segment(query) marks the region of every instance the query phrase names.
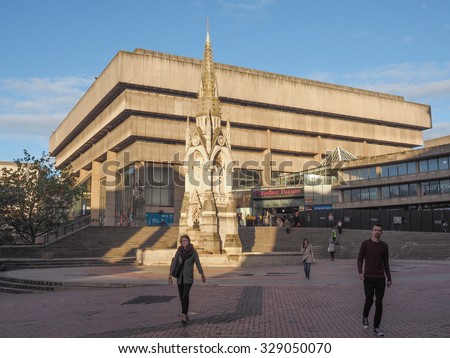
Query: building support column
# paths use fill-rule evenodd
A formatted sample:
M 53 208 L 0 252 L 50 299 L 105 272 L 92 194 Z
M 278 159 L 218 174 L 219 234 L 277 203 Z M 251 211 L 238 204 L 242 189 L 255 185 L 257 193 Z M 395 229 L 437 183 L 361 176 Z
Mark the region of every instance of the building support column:
M 96 161 L 92 161 L 91 188 L 91 203 L 90 210 L 91 220 L 95 221 L 99 221 L 100 217 L 100 189 L 102 173 L 101 167 L 101 163 Z
M 104 170 L 105 174 L 106 197 L 105 210 L 105 215 L 103 223 L 106 226 L 115 226 L 115 220 L 116 182 L 116 176 L 118 165 L 117 157 L 117 153 L 108 150 L 107 155 L 107 160 L 105 164 L 107 165 L 107 170 Z

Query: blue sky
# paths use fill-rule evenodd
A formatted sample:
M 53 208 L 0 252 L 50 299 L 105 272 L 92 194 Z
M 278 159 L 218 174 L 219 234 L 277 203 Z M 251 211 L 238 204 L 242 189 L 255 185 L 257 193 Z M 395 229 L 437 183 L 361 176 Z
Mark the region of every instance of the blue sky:
M 16 0 L 2 2 L 0 16 L 0 162 L 23 157 L 23 148 L 38 156 L 43 152 L 47 152 L 50 135 L 119 50 L 133 51 L 136 47 L 194 58 L 202 58 L 205 37 L 206 17 L 210 18 L 210 29 L 215 61 L 222 63 L 348 86 L 379 91 L 402 96 L 408 101 L 432 105 L 433 129 L 424 132 L 424 138 L 428 139 L 450 134 L 450 0 L 195 0 L 191 1 L 121 0 Z

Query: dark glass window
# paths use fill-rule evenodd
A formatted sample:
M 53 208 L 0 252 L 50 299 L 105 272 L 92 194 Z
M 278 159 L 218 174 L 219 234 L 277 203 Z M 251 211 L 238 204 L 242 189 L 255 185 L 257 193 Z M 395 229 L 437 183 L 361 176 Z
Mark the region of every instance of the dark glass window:
M 261 171 L 245 169 L 241 168 L 238 168 L 233 171 L 233 189 L 238 189 L 258 187 L 261 186 Z
M 381 173 L 380 176 L 383 177 L 388 177 L 389 175 L 388 166 L 381 166 L 380 169 L 381 169 Z
M 378 198 L 378 192 L 376 187 L 371 187 L 370 190 L 370 200 L 377 200 Z
M 417 185 L 414 183 L 410 183 L 409 186 L 409 195 L 412 196 L 417 196 Z
M 448 157 L 440 157 L 439 159 L 438 157 L 438 162 L 439 170 L 444 170 L 449 169 L 449 166 Z
M 397 176 L 398 174 L 398 168 L 396 164 L 394 165 L 390 165 L 388 169 L 389 173 L 389 177 Z
M 359 169 L 354 169 L 352 170 L 351 171 L 351 180 L 354 181 L 360 180 L 360 173 Z
M 352 189 L 352 201 L 357 201 L 361 200 L 360 197 L 360 189 Z
M 450 181 L 449 179 L 445 179 L 440 181 L 440 187 L 441 193 L 450 193 Z
M 439 194 L 440 192 L 440 185 L 439 181 L 431 181 L 429 182 L 423 182 L 421 183 L 422 189 L 422 194 L 425 195 L 432 195 Z
M 351 194 L 351 190 L 344 190 L 344 199 L 343 197 L 344 202 L 351 202 L 352 199 Z
M 359 171 L 360 178 L 361 180 L 368 179 L 369 177 L 368 168 L 360 168 Z
M 433 158 L 428 160 L 428 171 L 434 171 L 438 170 L 438 162 L 437 158 Z
M 415 174 L 416 172 L 416 162 L 408 162 L 407 164 L 407 168 L 408 174 Z
M 395 198 L 399 197 L 399 186 L 397 185 L 393 185 L 389 187 L 389 192 L 390 198 Z
M 174 170 L 172 166 L 168 164 L 147 162 L 145 165 L 146 167 L 146 180 L 144 192 L 144 196 L 146 205 L 161 206 L 174 206 Z
M 374 179 L 377 178 L 376 167 L 370 167 L 369 170 L 369 177 L 370 179 Z
M 382 199 L 388 199 L 389 197 L 390 192 L 389 190 L 389 186 L 382 186 L 381 189 L 381 193 Z
M 398 175 L 404 175 L 408 174 L 407 168 L 407 164 L 405 163 L 399 163 L 397 167 L 398 167 Z
M 362 188 L 361 191 L 361 195 L 360 193 L 361 200 L 370 200 L 369 188 Z
M 419 168 L 420 172 L 428 172 L 428 161 L 426 160 L 422 160 L 420 161 L 419 162 Z
M 403 184 L 399 185 L 399 196 L 402 197 L 408 197 L 409 195 L 409 185 L 407 184 Z

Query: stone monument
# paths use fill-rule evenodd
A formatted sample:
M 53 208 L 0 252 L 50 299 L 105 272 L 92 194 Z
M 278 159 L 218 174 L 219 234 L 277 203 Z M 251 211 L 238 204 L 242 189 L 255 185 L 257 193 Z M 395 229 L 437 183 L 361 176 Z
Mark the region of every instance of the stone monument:
M 195 126 L 191 126 L 188 116 L 187 120 L 185 144 L 185 155 L 183 165 L 185 176 L 185 189 L 180 216 L 180 235 L 187 233 L 191 238 L 198 251 L 205 253 L 235 255 L 241 254 L 242 248 L 238 233 L 238 227 L 234 197 L 232 190 L 232 177 L 233 163 L 231 145 L 231 130 L 229 117 L 226 124 L 226 128 L 222 128 L 221 110 L 212 52 L 208 28 L 202 65 L 200 85 L 198 96 L 198 108 Z

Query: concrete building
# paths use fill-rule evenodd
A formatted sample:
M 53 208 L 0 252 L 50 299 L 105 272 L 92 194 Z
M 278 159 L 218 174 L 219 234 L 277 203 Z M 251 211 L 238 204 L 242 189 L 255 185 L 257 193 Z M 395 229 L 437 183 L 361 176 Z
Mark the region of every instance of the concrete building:
M 59 167 L 71 165 L 81 183 L 87 183 L 88 192 L 77 213 L 87 212 L 105 225 L 157 225 L 162 221 L 177 224 L 185 187 L 182 167 L 185 149 L 186 117 L 193 123 L 196 113 L 202 61 L 194 59 L 140 49 L 133 52 L 119 51 L 51 136 L 49 150 Z M 302 171 L 312 163 L 320 162 L 328 152 L 339 146 L 358 157 L 376 156 L 410 149 L 423 144 L 422 131 L 431 127 L 431 111 L 428 105 L 413 103 L 397 96 L 216 63 L 216 69 L 221 107 L 221 119 L 231 123 L 232 150 L 235 163 L 233 171 L 233 190 L 238 211 L 245 214 L 251 211 L 252 188 L 267 189 L 282 175 Z M 270 207 L 299 206 L 304 198 L 301 193 L 295 191 L 282 193 L 284 200 L 271 200 Z
M 332 188 L 340 192 L 338 202 L 333 203 L 333 209 L 357 209 L 361 208 L 374 209 L 425 210 L 432 209 L 450 210 L 450 136 L 424 142 L 424 147 L 412 150 L 378 156 L 374 156 L 345 162 L 340 169 L 337 182 Z

